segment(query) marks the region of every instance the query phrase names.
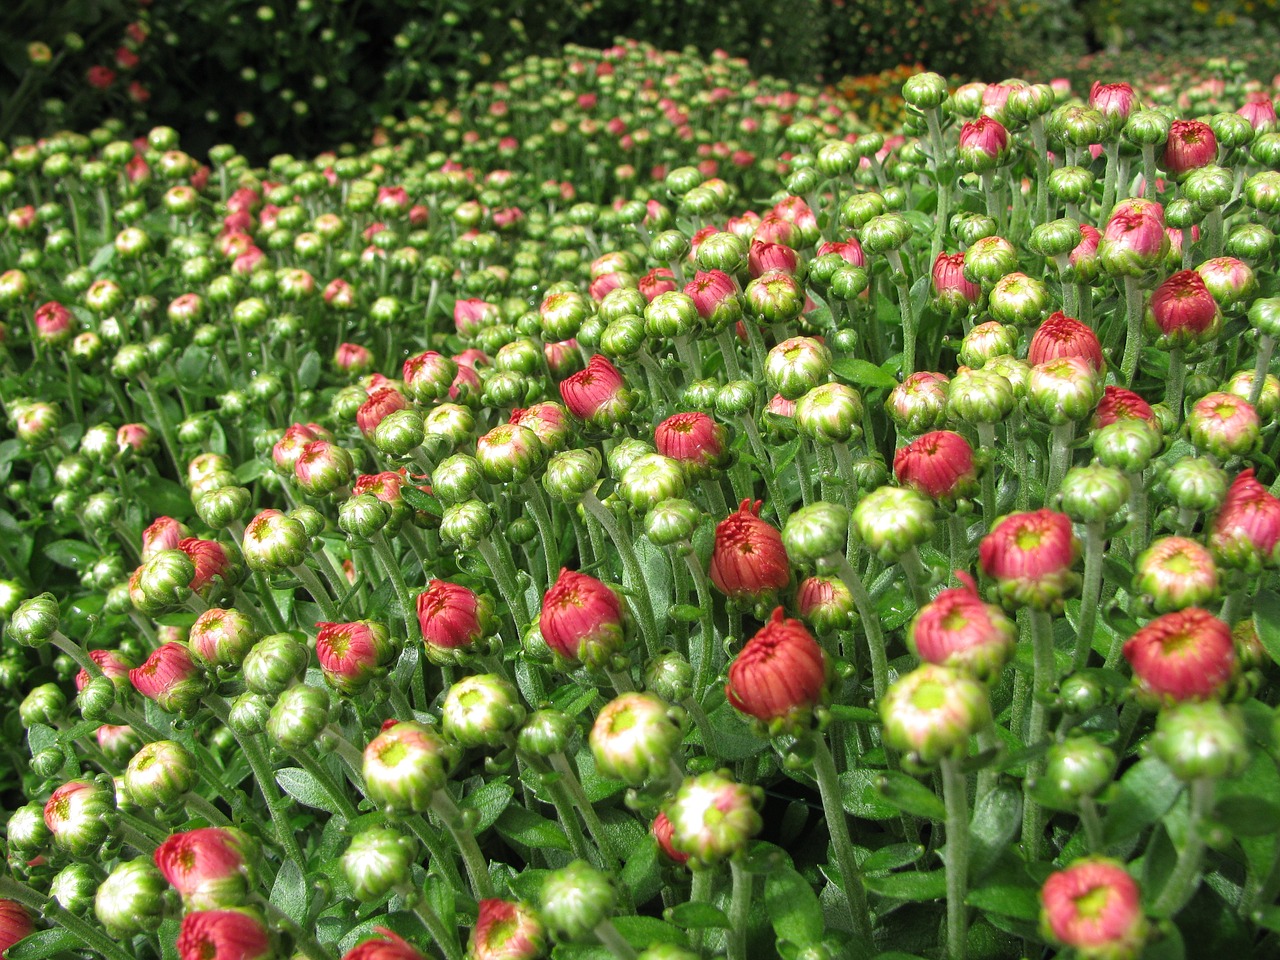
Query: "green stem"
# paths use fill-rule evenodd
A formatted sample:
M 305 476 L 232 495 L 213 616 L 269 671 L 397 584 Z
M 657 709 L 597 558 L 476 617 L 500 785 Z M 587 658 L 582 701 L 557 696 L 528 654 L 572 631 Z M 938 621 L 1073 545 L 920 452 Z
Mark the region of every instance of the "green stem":
M 606 866 L 607 871 L 616 876 L 618 875 L 618 863 L 608 845 L 603 825 L 571 765 L 563 752 L 557 752 L 549 758 L 553 768 L 559 775 L 576 803 L 579 811 L 600 852 Z
M 716 341 L 724 361 L 726 373 L 730 381 L 741 379 L 741 371 L 737 354 L 737 347 L 730 330 L 726 329 L 720 331 L 716 336 Z
M 966 777 L 957 759 L 947 758 L 942 760 L 941 768 L 946 816 L 946 868 L 948 960 L 965 960 L 967 953 L 968 912 L 965 903 L 968 885 L 969 825 Z
M 399 890 L 406 903 L 448 960 L 461 960 L 463 953 L 456 934 L 456 928 L 450 934 L 450 929 L 426 901 L 422 893 L 406 886 Z
M 714 874 L 710 869 L 703 867 L 691 867 L 691 885 L 689 902 L 711 904 L 714 884 Z M 702 945 L 704 931 L 700 929 L 691 931 L 694 949 L 699 951 Z
M 713 666 L 716 660 L 716 650 L 713 606 L 709 580 L 690 544 L 683 557 L 693 579 L 699 607 L 700 641 L 698 657 L 695 666 L 695 677 L 694 700 L 700 700 L 706 693 L 711 680 Z
M 338 622 L 340 618 L 337 607 L 325 587 L 318 574 L 303 563 L 289 569 L 301 582 L 319 606 L 325 619 L 331 622 Z
M 1089 852 L 1095 854 L 1102 854 L 1105 850 L 1104 830 L 1095 799 L 1087 796 L 1080 798 L 1080 819 L 1085 832 Z
M 415 607 L 400 567 L 383 532 L 379 530 L 371 539 L 375 552 L 378 556 L 387 575 L 390 579 L 399 602 L 406 632 L 411 642 L 418 644 L 422 642 L 421 627 L 415 612 Z
M 1103 522 L 1095 521 L 1087 524 L 1084 548 L 1085 562 L 1080 611 L 1077 627 L 1077 635 L 1073 661 L 1073 670 L 1081 670 L 1086 666 L 1092 647 L 1100 597 L 1104 554 L 1103 533 Z
M 1070 465 L 1071 459 L 1071 443 L 1074 436 L 1075 424 L 1072 420 L 1064 424 L 1054 425 L 1051 429 L 1051 441 L 1048 471 L 1045 492 L 1045 502 L 1050 503 Z
M 277 925 L 288 932 L 300 954 L 310 960 L 333 960 L 333 954 L 317 942 L 315 938 L 301 927 L 286 913 L 267 898 L 259 895 L 253 898 L 256 903 L 272 920 Z
M 1048 716 L 1047 696 L 1056 679 L 1052 627 L 1052 621 L 1047 611 L 1028 610 L 1032 635 L 1034 659 L 1034 675 L 1026 746 L 1035 747 L 1046 737 Z M 1029 761 L 1024 784 L 1024 812 L 1022 832 L 1024 855 L 1029 862 L 1040 859 L 1045 822 L 1043 810 L 1035 798 L 1032 787 L 1043 771 L 1043 759 L 1039 758 Z
M 514 568 L 510 558 L 498 549 L 487 537 L 477 544 L 477 549 L 486 563 L 502 597 L 515 620 L 520 636 L 524 635 L 531 622 L 523 594 L 519 589 L 516 581 Z
M 1256 359 L 1253 382 L 1250 390 L 1249 403 L 1256 408 L 1263 389 L 1271 358 L 1276 342 L 1275 338 L 1262 333 L 1258 339 L 1256 350 Z
M 921 559 L 917 548 L 913 546 L 898 557 L 899 563 L 904 573 L 913 599 L 918 610 L 922 608 L 929 602 L 928 588 L 929 575 Z
M 839 562 L 838 575 L 849 590 L 858 613 L 867 640 L 872 671 L 873 693 L 877 702 L 883 698 L 888 680 L 888 663 L 885 643 L 877 611 L 861 579 L 847 559 L 842 557 Z
M 545 787 L 569 842 L 574 857 L 590 862 L 600 867 L 604 866 L 603 852 L 591 848 L 575 810 L 575 803 L 562 777 L 554 774 L 548 776 L 544 774 L 540 783 Z
M 996 502 L 996 490 L 995 463 L 996 439 L 994 423 L 977 423 L 976 428 L 981 449 L 987 452 L 992 458 L 992 462 L 985 464 L 982 470 L 981 481 L 982 513 L 985 532 L 991 530 L 998 515 L 998 506 Z
M 841 882 L 854 934 L 867 945 L 872 944 L 872 926 L 862 877 L 849 831 L 846 815 L 841 802 L 842 792 L 834 762 L 823 733 L 813 737 L 813 772 L 817 781 L 837 866 L 841 875 Z
M 1189 786 L 1190 794 L 1190 814 L 1184 847 L 1180 852 L 1175 866 L 1150 911 L 1153 916 L 1163 919 L 1175 916 L 1185 905 L 1196 889 L 1206 846 L 1201 835 L 1202 823 L 1212 814 L 1215 784 L 1213 780 L 1206 778 L 1193 780 Z
M 99 929 L 62 907 L 53 898 L 46 898 L 34 889 L 10 877 L 0 875 L 0 897 L 16 901 L 38 916 L 42 916 L 57 926 L 66 930 L 83 943 L 86 948 L 101 955 L 106 960 L 134 960 L 133 954 L 118 944 Z
M 184 475 L 183 467 L 177 455 L 177 448 L 172 431 L 172 426 L 148 377 L 144 374 L 138 374 L 138 382 L 146 395 L 162 439 L 163 445 L 173 466 L 176 476 L 180 477 Z
M 209 801 L 195 792 L 189 792 L 183 795 L 182 801 L 189 811 L 201 816 L 214 826 L 232 826 L 232 821 L 219 810 Z
M 355 820 L 359 815 L 357 808 L 350 800 L 345 791 L 333 778 L 324 766 L 303 749 L 291 754 L 299 764 L 318 784 L 348 822 Z
M 477 900 L 492 897 L 492 886 L 488 871 L 488 865 L 473 834 L 463 824 L 460 811 L 450 795 L 444 789 L 436 791 L 432 801 L 432 808 L 444 823 L 461 855 L 469 878 L 473 894 Z
M 779 526 L 784 526 L 789 516 L 789 509 L 781 489 L 777 482 L 776 472 L 771 455 L 761 436 L 755 420 L 749 415 L 744 414 L 739 419 L 746 433 L 752 452 L 758 463 L 758 470 L 764 481 L 769 498 L 769 505 L 778 521 Z
M 747 934 L 754 882 L 754 877 L 739 863 L 736 857 L 730 860 L 732 880 L 732 890 L 729 919 L 730 927 L 728 935 L 727 954 L 728 960 L 746 960 Z
M 1121 382 L 1131 389 L 1135 381 L 1142 345 L 1142 328 L 1144 309 L 1144 300 L 1137 278 L 1125 276 L 1123 282 L 1126 310 L 1126 338 L 1121 367 Z
M 892 279 L 896 290 L 900 313 L 902 318 L 903 342 L 902 358 L 900 366 L 901 374 L 904 379 L 915 372 L 915 359 L 918 322 L 912 306 L 910 294 L 910 278 L 906 271 L 898 250 L 886 251 L 885 255 L 893 271 Z
M 1177 423 L 1181 424 L 1183 417 L 1183 400 L 1186 368 L 1183 349 L 1179 347 L 1171 349 L 1169 357 L 1169 370 L 1165 393 L 1165 403 L 1173 414 Z
M 633 960 L 637 955 L 636 951 L 621 934 L 610 920 L 605 918 L 592 930 L 600 942 L 605 947 L 619 960 Z
M 549 506 L 538 484 L 530 478 L 524 482 L 523 489 L 538 531 L 544 558 L 546 577 L 543 588 L 549 587 L 556 580 L 560 565 L 560 558 L 558 548 L 559 541 L 555 533 Z

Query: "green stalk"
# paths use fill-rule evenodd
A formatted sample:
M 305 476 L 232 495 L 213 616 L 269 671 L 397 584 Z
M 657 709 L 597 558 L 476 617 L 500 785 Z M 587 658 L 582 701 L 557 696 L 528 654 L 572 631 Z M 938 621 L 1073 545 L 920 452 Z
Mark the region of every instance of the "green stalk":
M 1166 381 L 1165 402 L 1174 415 L 1176 422 L 1180 424 L 1183 418 L 1183 399 L 1185 379 L 1185 367 L 1184 352 L 1182 348 L 1178 347 L 1170 350 L 1168 379 Z
M 1040 743 L 1047 735 L 1048 708 L 1046 701 L 1050 690 L 1056 679 L 1051 618 L 1046 611 L 1028 610 L 1033 643 L 1034 661 L 1034 674 L 1029 724 L 1026 746 L 1031 747 Z M 1022 831 L 1023 852 L 1028 862 L 1040 859 L 1045 822 L 1043 810 L 1035 798 L 1031 786 L 1043 772 L 1044 762 L 1042 757 L 1029 762 L 1024 783 L 1024 813 Z
M 492 885 L 488 870 L 487 861 L 480 850 L 474 834 L 465 827 L 458 807 L 446 790 L 441 789 L 434 794 L 431 805 L 449 832 L 463 860 L 470 882 L 473 894 L 477 900 L 492 897 Z
M 559 776 L 573 798 L 581 815 L 599 850 L 607 871 L 618 876 L 619 864 L 607 844 L 607 838 L 603 826 L 578 777 L 563 751 L 552 754 L 549 759 L 554 770 Z
M 904 573 L 912 597 L 918 609 L 922 608 L 929 602 L 928 587 L 929 576 L 919 555 L 918 549 L 913 546 L 899 556 L 898 561 Z
M 1105 852 L 1104 829 L 1095 800 L 1091 797 L 1081 797 L 1080 802 L 1080 819 L 1085 832 L 1089 851 L 1094 854 L 1101 854 Z
M 754 877 L 739 863 L 737 858 L 731 858 L 732 892 L 729 918 L 730 922 L 727 949 L 728 960 L 746 960 L 746 941 L 754 881 Z
M 966 777 L 958 761 L 952 758 L 944 758 L 941 763 L 944 799 L 946 810 L 946 831 L 947 953 L 948 960 L 967 960 L 967 947 L 968 914 L 965 903 L 968 888 L 969 820 Z
M 1142 329 L 1144 310 L 1144 299 L 1137 278 L 1125 276 L 1123 282 L 1126 310 L 1126 337 L 1121 366 L 1121 382 L 1131 389 L 1135 381 L 1142 345 Z
M 624 535 L 614 516 L 592 492 L 588 491 L 582 498 L 582 504 L 611 539 L 622 561 L 626 578 L 631 581 L 630 588 L 634 595 L 633 606 L 640 624 L 641 633 L 649 656 L 656 656 L 661 646 L 661 641 L 647 583 L 635 554 L 631 539 Z
M 998 506 L 996 502 L 995 463 L 986 463 L 982 471 L 981 482 L 982 512 L 985 531 L 991 530 L 998 515 Z M 996 446 L 995 424 L 985 423 L 977 423 L 976 428 L 981 448 L 994 458 Z
M 490 539 L 486 538 L 478 542 L 477 549 L 486 563 L 504 601 L 515 619 L 517 628 L 522 637 L 531 622 L 523 594 L 518 588 L 515 577 L 515 571 L 509 556 L 499 551 Z
M 1100 520 L 1086 524 L 1086 537 L 1084 546 L 1085 562 L 1080 612 L 1077 629 L 1077 636 L 1072 669 L 1076 671 L 1085 668 L 1091 652 L 1101 590 L 1103 560 L 1104 556 L 1103 533 L 1104 524 Z
M 1184 847 L 1180 852 L 1175 866 L 1150 911 L 1153 916 L 1163 919 L 1175 916 L 1185 905 L 1195 891 L 1199 877 L 1205 850 L 1205 843 L 1201 833 L 1202 824 L 1213 813 L 1215 781 L 1207 778 L 1200 778 L 1190 783 L 1190 814 Z
M 846 558 L 841 557 L 839 561 L 838 574 L 850 592 L 866 635 L 872 672 L 873 694 L 877 702 L 883 698 L 888 682 L 888 667 L 886 647 L 878 615 L 860 577 Z
M 378 530 L 371 539 L 374 550 L 392 584 L 399 602 L 406 633 L 411 642 L 422 644 L 421 626 L 415 613 L 415 607 L 400 567 L 383 532 Z
M 901 374 L 904 379 L 915 372 L 915 361 L 918 321 L 912 306 L 910 294 L 910 278 L 905 269 L 901 256 L 897 250 L 885 251 L 885 256 L 893 270 L 893 282 L 896 289 L 903 327 L 903 346 L 901 366 Z
M 1057 491 L 1070 465 L 1071 459 L 1071 444 L 1074 436 L 1075 424 L 1072 420 L 1062 424 L 1051 427 L 1051 441 L 1048 472 L 1046 480 L 1045 503 L 1052 502 L 1053 496 Z
M 413 913 L 439 947 L 447 960 L 462 960 L 463 953 L 456 934 L 456 927 L 451 936 L 449 929 L 440 917 L 426 901 L 421 891 L 411 889 L 406 885 L 398 890 Z
M 824 733 L 813 736 L 813 772 L 817 781 L 837 867 L 840 872 L 845 899 L 854 935 L 867 944 L 872 943 L 872 926 L 862 877 L 849 831 L 846 815 L 841 802 L 842 791 L 835 766 Z
M 348 822 L 354 821 L 359 815 L 357 808 L 351 801 L 342 787 L 336 783 L 326 768 L 304 750 L 299 750 L 291 754 L 298 763 L 319 785 L 323 791 Z
M 556 581 L 560 565 L 558 549 L 559 540 L 556 536 L 549 507 L 544 495 L 538 484 L 533 479 L 528 479 L 521 485 L 538 531 L 544 558 L 546 578 L 542 586 L 544 590 Z
M 693 579 L 699 608 L 700 640 L 698 649 L 699 654 L 695 667 L 696 672 L 695 676 L 694 699 L 699 700 L 705 695 L 711 680 L 711 671 L 716 659 L 715 627 L 713 618 L 714 610 L 709 580 L 690 544 L 684 550 L 684 559 Z
M 778 521 L 779 526 L 784 526 L 789 516 L 788 507 L 778 483 L 772 457 L 760 434 L 758 426 L 752 416 L 745 414 L 738 418 L 747 436 L 752 453 L 758 462 L 759 472 L 763 479 L 769 498 L 769 505 Z
M 636 951 L 621 934 L 610 920 L 606 918 L 596 925 L 593 932 L 600 942 L 604 946 L 619 960 L 633 960 L 637 955 Z
M 1271 357 L 1276 343 L 1276 339 L 1266 334 L 1261 334 L 1258 339 L 1256 351 L 1257 355 L 1254 372 L 1254 377 L 1249 396 L 1249 402 L 1252 406 L 1256 407 L 1264 386 L 1265 378 L 1269 368 Z
M 337 607 L 318 574 L 304 564 L 299 564 L 289 569 L 301 582 L 319 606 L 325 619 L 331 622 L 337 622 L 341 619 Z

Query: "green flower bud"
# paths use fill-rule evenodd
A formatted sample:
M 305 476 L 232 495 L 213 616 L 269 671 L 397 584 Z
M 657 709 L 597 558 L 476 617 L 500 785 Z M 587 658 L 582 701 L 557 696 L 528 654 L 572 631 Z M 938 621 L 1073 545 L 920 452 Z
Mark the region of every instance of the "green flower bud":
M 392 517 L 392 507 L 372 494 L 361 494 L 352 497 L 342 503 L 339 509 L 338 527 L 345 533 L 352 537 L 363 539 L 371 538 L 385 527 Z
M 909 104 L 923 111 L 934 109 L 942 105 L 948 96 L 947 81 L 937 73 L 925 72 L 913 75 L 906 80 L 902 89 L 903 99 Z
M 1060 509 L 1078 523 L 1098 523 L 1114 517 L 1127 504 L 1131 491 L 1129 480 L 1122 471 L 1097 464 L 1077 466 L 1068 470 L 1063 479 L 1058 494 Z
M 783 529 L 783 542 L 789 559 L 792 563 L 803 566 L 814 565 L 825 559 L 844 553 L 850 529 L 850 512 L 844 507 L 834 503 L 819 500 L 790 514 Z
M 850 442 L 860 437 L 863 406 L 860 394 L 849 386 L 833 381 L 814 388 L 797 400 L 794 415 L 794 422 L 799 433 L 816 443 L 827 445 Z
M 1063 742 L 1053 744 L 1046 755 L 1044 771 L 1041 780 L 1042 785 L 1064 801 L 1064 805 L 1074 805 L 1079 799 L 1094 796 L 1110 783 L 1116 767 L 1116 758 L 1113 752 L 1089 736 L 1071 736 Z
M 14 614 L 28 598 L 22 585 L 16 581 L 10 580 L 0 580 L 0 618 L 10 619 Z
M 1004 276 L 996 282 L 989 295 L 988 309 L 994 319 L 1002 323 L 1030 325 L 1037 322 L 1045 316 L 1049 301 L 1048 291 L 1044 283 L 1017 272 Z M 1009 350 L 1001 352 L 1013 353 Z
M 115 807 L 114 791 L 100 780 L 70 780 L 56 789 L 45 805 L 44 812 L 45 821 L 51 832 L 54 845 L 60 852 L 78 858 L 93 855 L 109 835 Z
M 83 914 L 93 902 L 99 884 L 97 875 L 92 867 L 84 863 L 73 863 L 65 867 L 54 876 L 49 887 L 49 896 L 63 908 L 74 914 Z
M 899 249 L 909 241 L 912 235 L 911 223 L 903 215 L 896 213 L 885 213 L 871 218 L 860 228 L 859 235 L 864 249 L 870 254 L 881 254 Z
M 901 676 L 889 687 L 880 706 L 884 737 L 887 744 L 907 755 L 911 763 L 931 765 L 945 758 L 962 755 L 966 750 L 971 736 L 991 722 L 991 708 L 986 687 L 979 681 L 961 672 L 935 664 L 926 664 L 909 673 Z
M 35 775 L 42 779 L 49 779 L 57 775 L 62 769 L 66 763 L 67 757 L 64 751 L 58 746 L 51 746 L 34 753 L 31 759 L 30 768 Z
M 483 477 L 493 484 L 518 483 L 530 477 L 541 465 L 543 457 L 543 447 L 537 436 L 530 428 L 512 423 L 506 423 L 497 426 L 478 439 L 476 449 L 476 459 Z
M 435 792 L 443 788 L 457 757 L 457 749 L 430 726 L 414 722 L 401 722 L 384 730 L 367 745 L 364 751 L 363 773 L 369 798 L 379 805 L 398 812 L 423 812 L 429 808 Z
M 416 859 L 417 847 L 413 839 L 390 827 L 375 827 L 363 830 L 355 835 L 339 861 L 343 874 L 351 886 L 352 894 L 358 901 L 367 902 L 377 900 L 398 887 L 411 882 L 411 868 Z
M 635 788 L 651 780 L 665 776 L 683 737 L 680 726 L 672 720 L 672 708 L 653 694 L 632 692 L 620 695 L 600 710 L 589 736 L 589 742 L 598 772 L 605 776 L 621 779 Z
M 407 457 L 422 444 L 425 437 L 424 417 L 416 410 L 408 409 L 399 409 L 387 414 L 375 427 L 373 433 L 373 441 L 378 450 L 385 455 L 398 458 Z
M 441 725 L 444 733 L 463 747 L 496 747 L 503 743 L 509 734 L 524 721 L 525 711 L 517 691 L 511 683 L 494 674 L 468 676 L 454 683 L 447 693 L 441 709 Z
M 646 334 L 651 337 L 673 338 L 690 335 L 698 329 L 701 319 L 693 298 L 681 291 L 667 291 L 656 296 L 646 307 L 643 314 Z
M 130 582 L 132 600 L 140 611 L 149 616 L 154 616 L 167 612 L 185 601 L 191 592 L 190 584 L 196 573 L 196 568 L 191 558 L 181 550 L 169 549 L 155 552 L 138 569 Z
M 464 406 L 453 403 L 441 403 L 429 411 L 424 417 L 423 425 L 426 437 L 438 437 L 448 442 L 450 446 L 455 447 L 471 438 L 475 425 L 474 415 Z
M 771 270 L 748 283 L 743 295 L 746 313 L 760 323 L 772 324 L 792 322 L 803 313 L 805 302 L 805 292 L 799 281 L 791 275 L 778 270 Z
M 1150 740 L 1152 749 L 1178 779 L 1188 782 L 1203 779 L 1219 779 L 1238 776 L 1249 762 L 1249 751 L 1243 720 L 1238 708 L 1210 700 L 1200 702 L 1188 701 L 1165 707 L 1157 716 L 1155 732 Z
M 1027 406 L 1040 418 L 1054 426 L 1083 420 L 1092 414 L 1103 395 L 1102 377 L 1089 362 L 1079 357 L 1060 357 L 1032 367 L 1028 381 L 1026 398 Z
M 1016 348 L 1018 340 L 1018 332 L 1015 327 L 992 321 L 988 321 L 975 326 L 963 337 L 959 357 L 960 363 L 965 366 L 980 369 L 990 360 L 996 357 L 1012 354 Z
M 474 457 L 466 454 L 453 454 L 441 461 L 431 475 L 432 492 L 446 506 L 464 502 L 472 498 L 484 480 L 479 464 Z
M 550 873 L 544 881 L 541 892 L 540 914 L 549 931 L 558 938 L 569 941 L 585 939 L 613 910 L 617 901 L 617 893 L 608 875 L 583 861 L 577 860 L 564 867 Z
M 1014 410 L 1015 400 L 1013 386 L 1007 378 L 986 369 L 960 370 L 949 383 L 947 401 L 949 416 L 974 425 L 999 423 Z
M 886 563 L 895 562 L 902 554 L 931 539 L 934 531 L 934 502 L 913 488 L 884 486 L 866 495 L 853 510 L 852 517 L 853 528 L 864 545 Z
M 670 546 L 689 541 L 697 528 L 703 516 L 701 509 L 688 500 L 677 498 L 669 498 L 656 503 L 649 510 L 645 518 L 645 534 L 653 545 L 661 547 Z
M 666 263 L 682 260 L 689 252 L 691 245 L 689 238 L 678 230 L 666 230 L 655 235 L 650 242 L 649 253 L 656 260 Z
M 684 656 L 674 651 L 665 651 L 650 659 L 645 668 L 645 687 L 660 699 L 668 703 L 680 703 L 692 694 L 694 675 L 693 667 Z
M 1081 238 L 1078 221 L 1063 218 L 1033 227 L 1028 243 L 1031 250 L 1041 256 L 1052 259 L 1069 255 L 1079 245 Z
M 662 501 L 683 496 L 687 485 L 686 471 L 680 462 L 656 453 L 645 453 L 631 462 L 622 473 L 618 486 L 618 496 L 638 512 L 647 511 Z
M 230 705 L 228 725 L 235 734 L 242 736 L 256 736 L 262 733 L 270 715 L 272 703 L 266 696 L 251 692 L 247 692 L 236 697 Z
M 645 344 L 645 324 L 642 317 L 635 315 L 625 315 L 616 318 L 608 324 L 602 332 L 600 339 L 600 352 L 611 360 L 623 360 L 638 354 Z
M 1261 334 L 1274 338 L 1280 337 L 1280 297 L 1258 298 L 1250 305 L 1247 315 L 1250 325 Z
M 1095 431 L 1093 437 L 1093 446 L 1095 454 L 1102 465 L 1120 470 L 1126 473 L 1140 473 L 1156 454 L 1160 452 L 1163 442 L 1157 427 L 1149 421 L 1138 419 L 1126 419 L 1117 421 Z
M 60 618 L 57 600 L 52 593 L 43 593 L 21 603 L 10 616 L 8 627 L 8 634 L 11 639 L 24 646 L 37 646 L 49 641 L 58 629 Z
M 154 933 L 165 916 L 167 895 L 172 888 L 149 857 L 141 857 L 134 860 L 119 862 L 98 888 L 93 902 L 95 915 L 111 938 L 125 942 L 138 933 Z
M 717 394 L 715 401 L 715 413 L 723 419 L 731 419 L 739 416 L 754 414 L 758 396 L 757 388 L 755 382 L 744 380 L 734 380 L 724 385 Z
M 271 710 L 265 729 L 268 736 L 283 749 L 290 752 L 300 751 L 313 744 L 327 723 L 330 706 L 330 695 L 327 689 L 299 683 L 282 692 Z
M 1051 171 L 1047 183 L 1050 194 L 1061 203 L 1079 205 L 1087 199 L 1091 192 L 1095 181 L 1093 175 L 1086 169 L 1076 166 L 1067 166 Z
M 267 696 L 277 695 L 301 679 L 306 669 L 309 658 L 308 648 L 289 634 L 283 633 L 262 637 L 245 656 L 242 665 L 242 673 L 246 685 L 251 692 Z
M 577 503 L 585 493 L 592 489 L 598 482 L 602 463 L 600 454 L 595 447 L 565 450 L 552 456 L 547 464 L 542 483 L 549 496 L 564 503 Z
M 787 400 L 797 400 L 807 392 L 825 382 L 830 372 L 832 359 L 831 351 L 819 341 L 806 337 L 795 337 L 784 341 L 770 350 L 766 358 L 765 379 L 767 389 L 772 393 L 780 394 Z
M 276 510 L 261 511 L 246 527 L 242 547 L 246 563 L 251 570 L 268 573 L 302 564 L 306 558 L 309 546 L 306 529 L 301 522 Z
M 81 715 L 85 720 L 98 721 L 105 719 L 107 713 L 117 700 L 115 686 L 111 680 L 102 676 L 92 677 L 78 693 L 76 702 Z
M 1274 213 L 1280 210 L 1280 171 L 1265 170 L 1255 174 L 1245 181 L 1243 188 L 1243 196 L 1248 205 L 1263 213 Z
M 1159 146 L 1164 144 L 1168 139 L 1171 122 L 1170 118 L 1160 111 L 1151 109 L 1133 110 L 1125 124 L 1123 135 L 1128 142 L 1138 146 Z
M 489 505 L 476 499 L 450 506 L 445 510 L 440 527 L 440 536 L 446 542 L 465 550 L 471 550 L 483 539 L 487 538 L 493 529 L 495 521 L 493 510 Z
M 578 730 L 574 720 L 562 711 L 551 709 L 543 709 L 530 714 L 517 735 L 517 747 L 520 752 L 530 756 L 548 758 L 555 754 L 565 752 L 569 749 Z
M 195 496 L 193 501 L 197 514 L 204 523 L 213 530 L 224 529 L 244 516 L 251 502 L 251 493 L 243 486 L 226 486 Z
M 964 277 L 971 282 L 989 286 L 1016 270 L 1017 262 L 1017 251 L 1010 242 L 998 236 L 986 236 L 973 243 L 965 253 L 963 271 Z
M 51 835 L 50 831 L 44 820 L 43 805 L 37 802 L 32 802 L 18 808 L 11 814 L 6 825 L 7 840 L 10 853 L 30 860 L 43 851 Z
M 983 214 L 961 213 L 953 216 L 951 222 L 952 231 L 961 243 L 970 247 L 982 240 L 994 237 L 998 229 L 998 225 L 994 219 Z
M 123 779 L 125 793 L 134 805 L 147 809 L 163 808 L 178 802 L 182 796 L 193 788 L 197 780 L 196 761 L 189 751 L 176 741 L 165 740 L 148 743 L 136 752 L 128 764 Z
M 706 867 L 722 862 L 746 849 L 748 843 L 762 828 L 763 822 L 757 808 L 763 795 L 761 789 L 737 783 L 722 773 L 710 772 L 684 779 L 665 811 L 672 828 L 671 843 L 676 850 L 689 856 L 691 865 Z
M 1228 255 L 1252 262 L 1255 267 L 1271 254 L 1276 245 L 1276 235 L 1264 225 L 1255 223 L 1241 223 L 1232 227 L 1231 231 L 1226 241 L 1225 249 Z
M 43 724 L 49 726 L 56 726 L 58 720 L 65 715 L 67 704 L 66 698 L 59 687 L 51 682 L 33 688 L 19 705 L 19 716 L 24 727 L 28 728 L 35 724 Z

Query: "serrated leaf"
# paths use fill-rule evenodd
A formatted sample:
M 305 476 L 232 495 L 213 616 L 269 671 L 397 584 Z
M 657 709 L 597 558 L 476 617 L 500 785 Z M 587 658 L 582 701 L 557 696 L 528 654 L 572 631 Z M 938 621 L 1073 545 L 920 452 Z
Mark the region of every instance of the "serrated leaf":
M 463 798 L 460 806 L 477 811 L 478 817 L 472 831 L 478 834 L 489 828 L 507 808 L 514 795 L 514 789 L 504 781 L 494 781 L 484 785 Z
M 280 787 L 291 797 L 303 805 L 328 812 L 336 816 L 340 815 L 340 812 L 318 781 L 306 770 L 294 767 L 287 767 L 276 771 L 275 778 Z
M 882 771 L 867 769 L 854 769 L 840 775 L 842 805 L 847 812 L 862 819 L 881 820 L 893 819 L 899 815 L 899 809 L 885 799 L 877 788 Z
M 436 498 L 414 486 L 405 483 L 400 490 L 402 499 L 414 510 L 428 513 L 438 517 L 443 515 L 442 507 Z
M 694 902 L 684 902 L 673 908 L 669 915 L 671 922 L 685 929 L 728 929 L 732 924 L 724 911 L 708 903 Z
M 767 875 L 765 883 L 765 909 L 777 938 L 802 947 L 818 943 L 825 932 L 822 907 L 810 884 L 794 869 L 779 869 Z
M 102 270 L 116 255 L 116 251 L 114 243 L 107 243 L 100 247 L 96 250 L 88 265 L 88 270 L 95 274 Z
M 507 807 L 494 823 L 494 827 L 502 837 L 530 848 L 548 847 L 559 850 L 570 850 L 570 844 L 560 825 L 528 810 L 521 806 L 517 805 Z
M 903 872 L 880 877 L 865 877 L 864 882 L 868 890 L 881 896 L 892 899 L 908 901 L 926 901 L 940 899 L 946 896 L 946 880 L 945 869 L 927 872 Z
M 883 798 L 898 809 L 915 816 L 936 821 L 945 821 L 946 811 L 944 803 L 933 791 L 906 774 L 889 770 L 882 772 L 876 787 Z
M 832 370 L 837 377 L 854 385 L 872 389 L 892 389 L 897 386 L 897 379 L 880 367 L 866 360 L 845 357 L 832 360 Z
M 308 903 L 307 882 L 300 869 L 292 859 L 286 859 L 281 866 L 271 890 L 270 899 L 271 903 L 279 908 L 297 923 L 302 923 L 307 913 Z
M 970 838 L 971 842 L 969 868 L 971 879 L 980 879 L 1010 845 L 1021 829 L 1022 797 L 1020 792 L 1008 786 L 1000 786 L 992 790 L 977 803 L 970 827 Z

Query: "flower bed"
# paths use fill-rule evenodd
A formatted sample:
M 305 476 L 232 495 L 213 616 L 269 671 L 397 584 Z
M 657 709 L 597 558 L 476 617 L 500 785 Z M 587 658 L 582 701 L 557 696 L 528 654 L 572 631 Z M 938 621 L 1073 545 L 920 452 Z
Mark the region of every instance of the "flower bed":
M 376 147 L 250 166 L 228 145 L 200 163 L 163 127 L 138 142 L 69 134 L 14 149 L 3 160 L 0 390 L 11 434 L 1 442 L 7 873 L 0 878 L 0 945 L 16 960 L 87 951 L 106 958 L 405 960 L 416 958 L 948 957 L 1269 955 L 1278 948 L 1280 863 L 1275 665 L 1280 656 L 1280 501 L 1276 497 L 1276 216 L 1280 209 L 1280 135 L 1265 97 L 1200 120 L 1142 106 L 1127 84 L 1095 85 L 1086 102 L 1042 84 L 948 85 L 929 72 L 907 78 L 902 134 L 868 133 L 840 98 L 755 82 L 728 57 L 708 63 L 631 44 L 526 64 L 456 109 L 431 104 L 384 131 Z

